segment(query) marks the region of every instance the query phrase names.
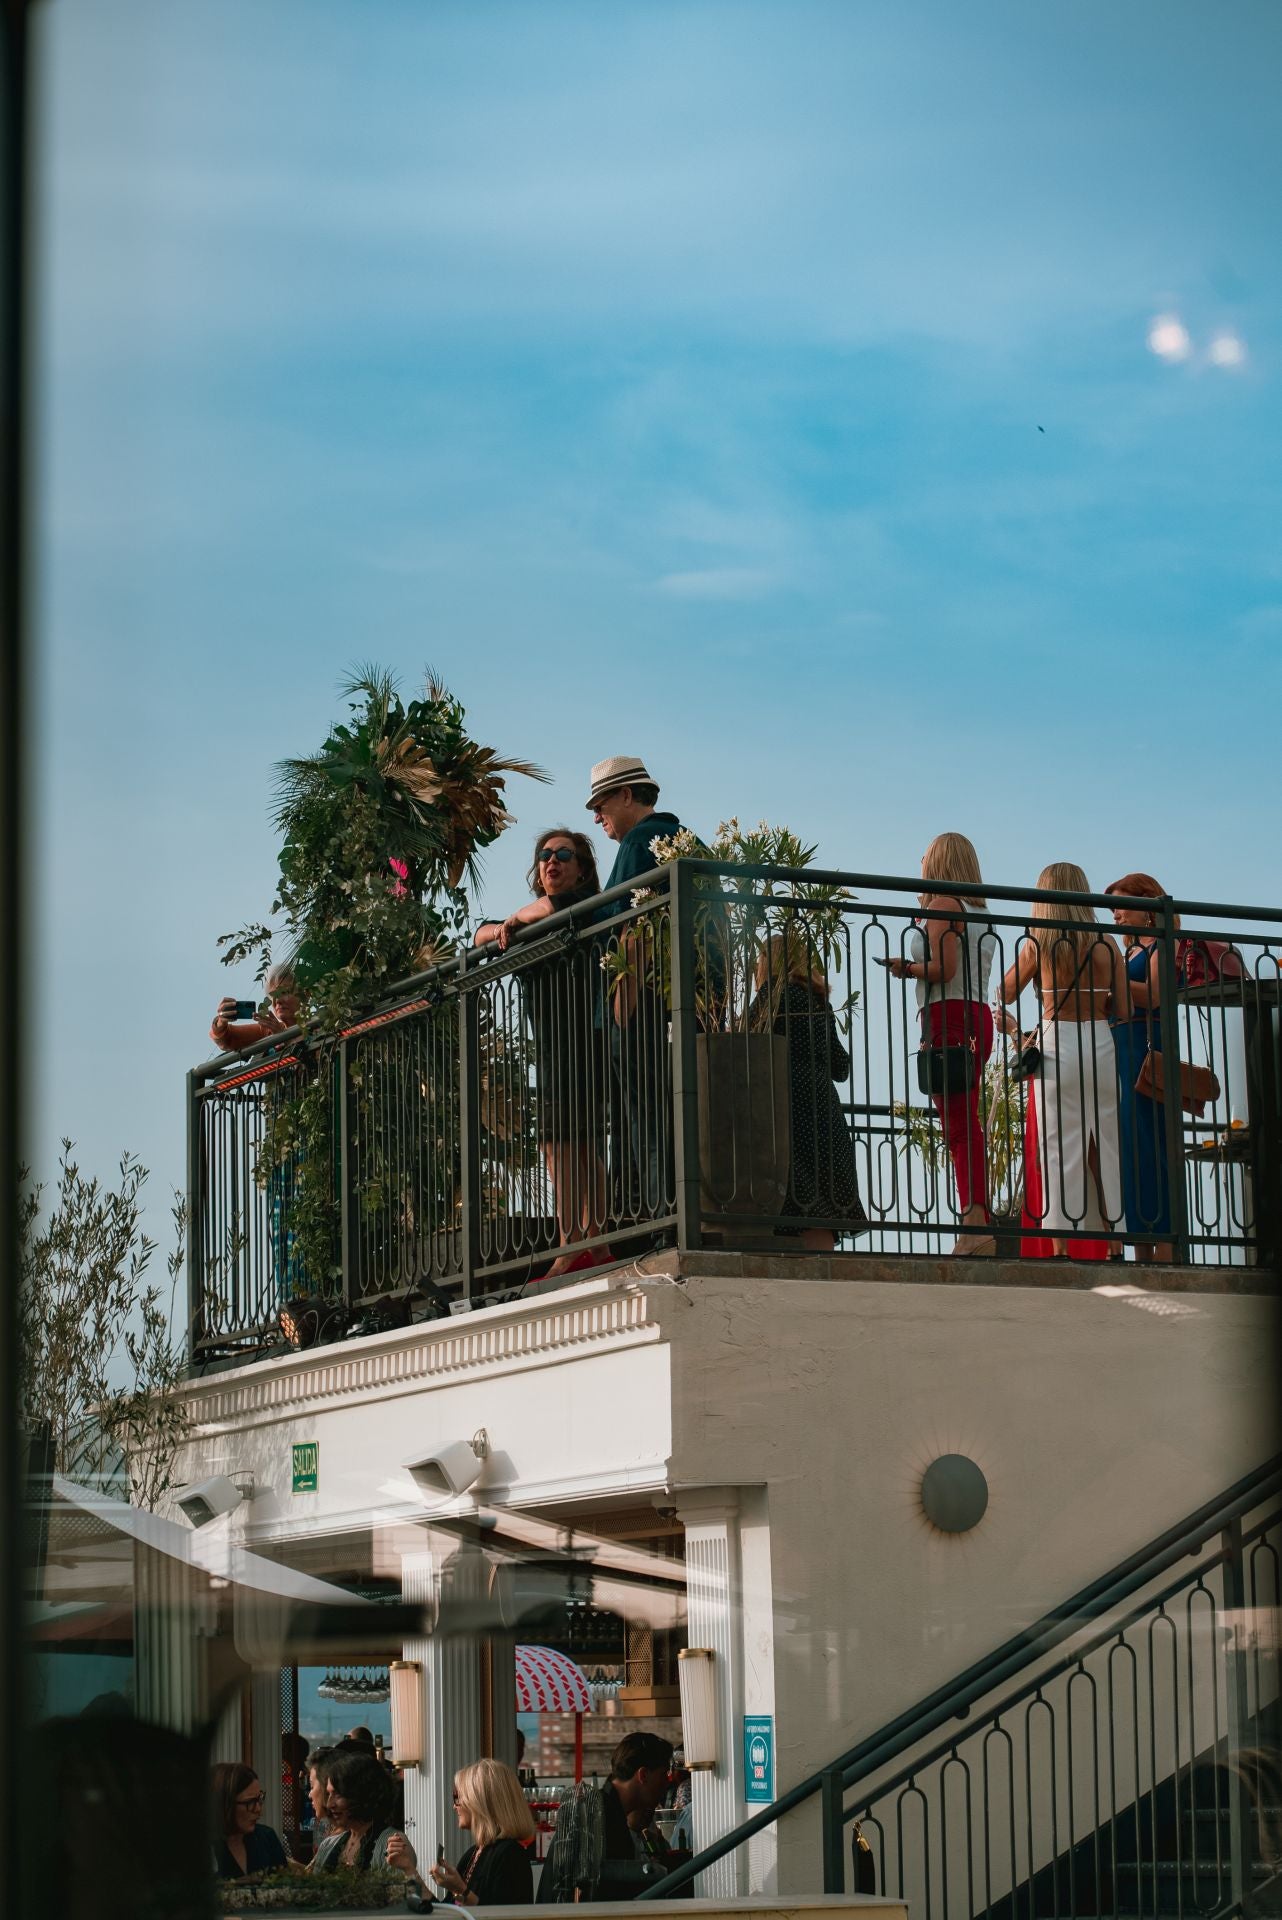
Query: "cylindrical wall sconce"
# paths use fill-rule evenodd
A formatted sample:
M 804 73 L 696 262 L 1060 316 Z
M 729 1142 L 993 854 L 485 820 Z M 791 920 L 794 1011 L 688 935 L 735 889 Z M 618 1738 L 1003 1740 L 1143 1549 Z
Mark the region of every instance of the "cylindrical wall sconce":
M 392 1661 L 389 1665 L 389 1685 L 393 1759 L 396 1765 L 421 1767 L 424 1757 L 422 1681 L 422 1668 L 420 1662 Z
M 707 1648 L 685 1648 L 678 1655 L 684 1764 L 693 1771 L 714 1769 L 718 1762 L 718 1736 L 714 1650 Z

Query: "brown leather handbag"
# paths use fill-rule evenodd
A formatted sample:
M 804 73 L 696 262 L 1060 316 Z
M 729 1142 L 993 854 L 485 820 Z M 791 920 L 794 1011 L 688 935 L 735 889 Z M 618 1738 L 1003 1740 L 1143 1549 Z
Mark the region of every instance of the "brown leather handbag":
M 1218 1078 L 1211 1068 L 1182 1062 L 1179 1069 L 1181 1108 L 1200 1117 L 1208 1103 L 1213 1103 L 1220 1097 L 1221 1088 Z M 1160 1052 L 1151 1050 L 1146 1055 L 1135 1082 L 1135 1092 L 1158 1103 L 1164 1102 L 1166 1090 L 1164 1058 Z

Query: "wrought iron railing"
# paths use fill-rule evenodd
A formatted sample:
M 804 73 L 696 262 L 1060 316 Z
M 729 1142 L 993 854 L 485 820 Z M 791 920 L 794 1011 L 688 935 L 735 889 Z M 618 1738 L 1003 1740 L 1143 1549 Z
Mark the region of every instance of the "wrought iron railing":
M 957 921 L 921 913 L 909 882 L 877 876 L 737 868 L 684 860 L 631 887 L 559 911 L 502 950 L 473 949 L 404 984 L 344 1034 L 294 1033 L 206 1063 L 189 1076 L 191 1346 L 196 1359 L 242 1352 L 272 1335 L 282 1311 L 305 1304 L 315 1334 L 340 1332 L 368 1309 L 442 1311 L 536 1281 L 552 1263 L 622 1255 L 656 1244 L 937 1254 L 949 1250 L 967 1209 L 988 1206 L 998 1254 L 1138 1253 L 1181 1261 L 1277 1263 L 1280 1229 L 1282 911 L 1147 900 L 1155 997 L 1118 1035 L 1105 1022 L 1110 928 L 1083 932 L 1080 910 L 1103 915 L 1118 899 L 993 887 Z M 897 979 L 891 961 L 919 968 L 933 918 L 953 966 L 953 984 Z M 989 1003 L 1020 963 L 1059 982 L 1039 1034 L 1035 979 L 994 1015 Z M 304 1093 L 328 1115 L 303 1157 L 281 1118 Z M 1130 1093 L 1147 1052 L 1162 1056 L 1164 1095 Z M 1018 1071 L 1030 1033 L 1044 1056 L 1031 1078 Z M 920 1048 L 935 1036 L 943 1043 L 924 1082 Z M 1205 1097 L 1196 1116 L 1181 1104 L 1185 1091 Z
M 903 1900 L 923 1920 L 1079 1920 L 1079 1916 L 1231 1915 L 1273 1912 L 1282 1850 L 1278 1647 L 1282 1471 L 1276 1460 L 1246 1478 L 747 1821 L 641 1895 L 644 1900 L 673 1894 L 810 1799 L 822 1809 L 822 1859 L 815 1877 L 831 1895 L 855 1889 Z

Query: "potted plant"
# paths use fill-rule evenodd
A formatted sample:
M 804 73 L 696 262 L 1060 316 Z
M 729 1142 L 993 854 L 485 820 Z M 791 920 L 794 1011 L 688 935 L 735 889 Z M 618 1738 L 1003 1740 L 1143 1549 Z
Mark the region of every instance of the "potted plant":
M 787 975 L 779 954 L 803 948 L 809 965 L 829 976 L 844 969 L 844 912 L 853 897 L 844 887 L 818 882 L 777 882 L 758 871 L 764 868 L 806 869 L 818 851 L 786 827 L 765 822 L 745 831 L 736 817 L 721 823 L 710 845 L 686 829 L 650 843 L 657 866 L 668 865 L 685 857 L 714 860 L 732 871 L 696 879 L 693 935 L 700 1134 L 701 1203 L 705 1212 L 779 1215 L 789 1188 L 791 1123 L 788 1042 L 774 1027 Z M 659 992 L 671 1008 L 671 920 L 667 912 L 655 912 L 613 943 L 603 962 L 611 996 L 621 983 L 639 983 Z M 850 991 L 836 1008 L 840 1022 L 847 1024 L 859 995 Z M 631 895 L 635 906 L 656 898 L 652 889 L 640 888 Z

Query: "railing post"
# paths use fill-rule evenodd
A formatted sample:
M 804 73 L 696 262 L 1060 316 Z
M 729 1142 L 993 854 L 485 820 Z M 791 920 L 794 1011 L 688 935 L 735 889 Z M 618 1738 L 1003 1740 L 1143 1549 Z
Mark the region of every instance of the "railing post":
M 670 935 L 673 1131 L 678 1249 L 691 1250 L 701 1247 L 699 1104 L 698 1090 L 697 1007 L 693 874 L 685 860 L 673 864 L 669 899 Z
M 1224 1567 L 1224 1603 L 1226 1634 L 1227 1761 L 1229 1806 L 1231 1898 L 1234 1910 L 1241 1911 L 1247 1882 L 1250 1837 L 1247 1822 L 1248 1794 L 1242 1772 L 1242 1755 L 1247 1743 L 1248 1716 L 1244 1562 L 1241 1517 L 1226 1524 L 1222 1536 L 1226 1556 Z
M 844 1830 L 844 1787 L 841 1767 L 832 1767 L 825 1771 L 820 1787 L 824 1889 L 825 1895 L 842 1895 L 845 1891 Z
M 1160 930 L 1158 948 L 1159 1011 L 1158 1025 L 1163 1061 L 1165 1092 L 1163 1117 L 1166 1133 L 1170 1219 L 1173 1257 L 1176 1264 L 1187 1265 L 1190 1257 L 1187 1196 L 1184 1160 L 1184 1135 L 1181 1090 L 1179 1024 L 1177 1001 L 1176 927 L 1172 897 L 1164 896 L 1158 904 Z
M 469 1306 L 472 1300 L 474 1276 L 479 1260 L 480 1146 L 480 1083 L 479 1000 L 477 994 L 468 990 L 464 973 L 460 967 L 458 999 L 459 1015 L 459 1111 L 462 1298 Z
M 355 1187 L 355 1159 L 353 1130 L 355 1111 L 350 1075 L 349 1041 L 344 1037 L 340 1042 L 336 1059 L 338 1078 L 338 1142 L 339 1166 L 335 1169 L 339 1185 L 340 1209 L 340 1261 L 342 1280 L 342 1299 L 345 1307 L 350 1308 L 354 1297 L 360 1298 L 356 1275 L 359 1210 Z
M 193 1360 L 204 1329 L 204 1197 L 201 1178 L 200 1112 L 197 1095 L 200 1084 L 194 1071 L 188 1071 L 186 1078 L 186 1191 L 187 1203 L 186 1246 L 188 1324 L 187 1353 L 189 1367 Z

